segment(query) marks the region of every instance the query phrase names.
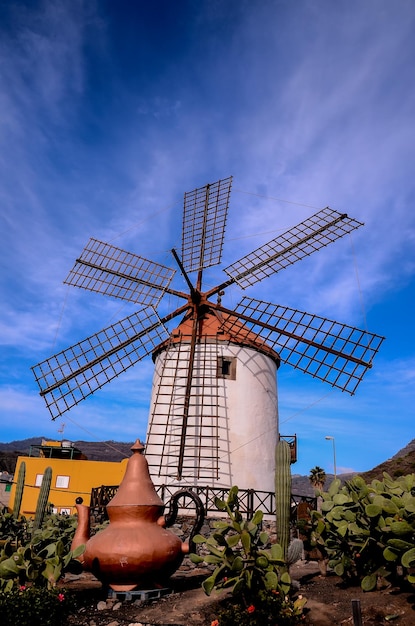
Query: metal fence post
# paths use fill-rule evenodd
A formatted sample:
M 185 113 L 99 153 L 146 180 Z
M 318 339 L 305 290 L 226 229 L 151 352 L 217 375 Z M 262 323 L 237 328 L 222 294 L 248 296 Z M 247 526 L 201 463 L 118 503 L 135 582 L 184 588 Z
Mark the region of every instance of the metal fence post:
M 350 601 L 352 602 L 352 606 L 353 622 L 354 626 L 361 626 L 363 625 L 362 618 L 360 601 L 361 600 L 358 599 Z

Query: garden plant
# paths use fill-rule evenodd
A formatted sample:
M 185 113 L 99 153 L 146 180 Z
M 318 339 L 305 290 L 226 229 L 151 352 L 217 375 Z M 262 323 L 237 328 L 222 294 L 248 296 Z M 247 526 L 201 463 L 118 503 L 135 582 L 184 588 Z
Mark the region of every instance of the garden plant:
M 278 544 L 270 544 L 269 535 L 261 529 L 263 514 L 260 510 L 255 512 L 251 519 L 244 519 L 238 507 L 238 487 L 232 487 L 226 500 L 216 499 L 215 503 L 218 510 L 226 513 L 228 518 L 214 522 L 215 531 L 207 539 L 201 535 L 194 536 L 194 542 L 204 548 L 206 555 L 190 554 L 191 561 L 198 564 L 205 563 L 214 567 L 213 573 L 201 584 L 207 596 L 214 590 L 230 589 L 232 597 L 225 601 L 214 623 L 218 626 L 248 625 L 253 626 L 268 624 L 286 626 L 300 623 L 303 617 L 303 610 L 306 600 L 300 596 L 295 599 L 288 569 L 290 562 L 300 558 L 302 550 L 302 542 L 298 540 L 291 544 L 288 550 L 288 557 L 284 559 L 283 548 Z
M 415 473 L 394 479 L 385 472 L 382 480 L 374 480 L 368 485 L 361 476 L 356 476 L 342 487 L 339 479 L 333 481 L 327 492 L 320 492 L 322 499 L 321 512 L 313 511 L 309 522 L 304 523 L 300 530 L 307 538 L 306 550 L 317 546 L 328 558 L 330 567 L 348 583 L 360 583 L 364 591 L 374 590 L 386 579 L 399 585 L 408 584 L 415 585 Z
M 71 553 L 70 547 L 76 524 L 76 518 L 62 515 L 46 515 L 40 528 L 36 527 L 40 521 L 13 518 L 13 514 L 3 513 L 0 517 L 0 611 L 2 626 L 10 626 L 17 623 L 21 626 L 55 626 L 63 624 L 66 618 L 74 609 L 74 598 L 62 588 L 57 587 L 57 583 L 65 571 L 79 572 L 81 568 L 80 563 L 74 559 L 82 553 L 83 546 Z

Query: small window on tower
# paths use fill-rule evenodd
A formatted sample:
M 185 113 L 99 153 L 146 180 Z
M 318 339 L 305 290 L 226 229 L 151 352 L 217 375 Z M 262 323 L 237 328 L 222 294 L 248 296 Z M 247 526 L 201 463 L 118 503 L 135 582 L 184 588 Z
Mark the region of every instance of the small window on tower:
M 217 363 L 217 378 L 224 378 L 232 380 L 236 380 L 236 357 L 224 356 L 219 356 Z

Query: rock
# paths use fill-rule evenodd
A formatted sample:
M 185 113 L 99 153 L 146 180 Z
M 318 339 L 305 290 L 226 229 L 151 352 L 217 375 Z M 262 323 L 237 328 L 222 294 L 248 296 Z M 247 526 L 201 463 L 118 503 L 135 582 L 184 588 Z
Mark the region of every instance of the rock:
M 99 601 L 97 605 L 97 609 L 100 611 L 105 610 L 107 609 L 107 605 L 106 601 Z
M 122 602 L 119 601 L 114 604 L 113 609 L 115 611 L 119 610 L 122 606 Z M 109 624 L 108 626 L 110 626 Z
M 66 583 L 80 580 L 82 578 L 81 574 L 77 574 L 65 573 L 62 580 Z

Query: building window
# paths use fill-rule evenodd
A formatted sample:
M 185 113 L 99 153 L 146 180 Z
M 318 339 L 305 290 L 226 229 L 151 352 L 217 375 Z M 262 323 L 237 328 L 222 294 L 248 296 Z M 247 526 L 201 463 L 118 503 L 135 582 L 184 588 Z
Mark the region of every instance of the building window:
M 42 483 L 43 478 L 43 474 L 37 474 L 36 477 L 35 481 L 35 485 L 36 487 L 40 487 Z
M 236 380 L 236 364 L 237 360 L 236 357 L 226 356 L 219 356 L 217 362 L 217 378 L 224 378 L 232 380 Z
M 56 488 L 68 488 L 69 484 L 69 476 L 59 475 L 56 478 Z
M 60 510 L 60 514 L 66 515 L 70 515 L 71 513 L 71 509 L 69 508 L 61 508 Z

